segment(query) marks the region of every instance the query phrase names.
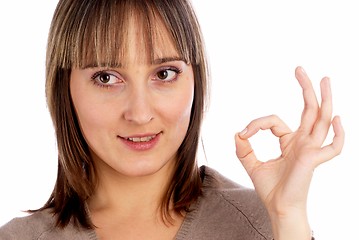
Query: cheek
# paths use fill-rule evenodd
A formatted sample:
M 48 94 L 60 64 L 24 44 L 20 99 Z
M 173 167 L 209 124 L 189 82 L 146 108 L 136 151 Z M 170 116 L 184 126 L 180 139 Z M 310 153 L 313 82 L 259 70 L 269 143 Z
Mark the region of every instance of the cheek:
M 85 103 L 85 104 L 81 105 L 79 104 L 76 110 L 80 124 L 84 129 L 84 130 L 89 131 L 96 129 L 101 129 L 102 127 L 107 125 L 107 124 L 106 120 L 110 118 L 105 115 L 110 111 L 103 111 L 103 108 L 97 108 L 96 106 Z
M 89 98 L 84 98 L 76 103 L 74 102 L 77 115 L 80 125 L 84 135 L 97 135 L 102 132 L 111 128 L 115 119 L 113 108 L 110 108 L 109 106 L 96 103 L 89 101 L 85 101 Z
M 179 131 L 186 132 L 189 124 L 192 106 L 193 100 L 193 88 L 189 86 L 186 90 L 182 91 L 182 93 L 177 95 L 177 96 L 169 101 L 166 102 L 166 107 L 165 105 L 166 110 L 163 112 L 167 119 L 169 123 L 172 123 L 176 125 L 176 129 Z
M 91 91 L 82 91 L 74 85 L 71 91 L 72 99 L 75 109 L 77 117 L 82 133 L 89 145 L 92 145 L 91 142 L 94 138 L 93 136 L 96 136 L 104 130 L 106 126 L 110 126 L 110 121 L 112 118 L 111 113 L 112 115 L 113 111 L 109 111 L 107 108 L 95 101 L 96 97 L 88 93 Z

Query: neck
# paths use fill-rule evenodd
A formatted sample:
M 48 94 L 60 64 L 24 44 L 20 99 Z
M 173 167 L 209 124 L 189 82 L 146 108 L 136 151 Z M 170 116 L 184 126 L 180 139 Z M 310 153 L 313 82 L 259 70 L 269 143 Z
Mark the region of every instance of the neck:
M 88 203 L 91 214 L 101 213 L 101 215 L 106 215 L 106 213 L 117 216 L 124 219 L 133 218 L 152 219 L 162 217 L 161 205 L 164 195 L 167 191 L 174 167 L 173 166 L 175 161 L 171 161 L 158 171 L 150 175 L 133 177 L 131 176 L 124 176 L 108 166 L 104 166 L 98 167 L 99 183 L 94 195 L 89 199 Z

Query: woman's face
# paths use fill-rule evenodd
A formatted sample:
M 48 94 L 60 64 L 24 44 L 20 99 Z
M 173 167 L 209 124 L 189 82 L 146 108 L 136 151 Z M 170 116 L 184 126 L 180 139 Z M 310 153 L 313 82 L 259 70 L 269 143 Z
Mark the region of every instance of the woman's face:
M 137 33 L 135 28 L 130 28 L 127 58 L 122 61 L 123 65 L 116 67 L 89 67 L 72 69 L 70 81 L 70 88 L 72 98 L 83 134 L 88 144 L 96 166 L 100 174 L 102 170 L 116 172 L 125 176 L 145 176 L 155 173 L 161 169 L 173 169 L 177 151 L 186 134 L 189 124 L 194 92 L 194 83 L 192 67 L 179 58 L 173 44 L 165 34 L 155 45 L 155 63 L 148 63 L 142 59 L 147 59 L 136 37 Z

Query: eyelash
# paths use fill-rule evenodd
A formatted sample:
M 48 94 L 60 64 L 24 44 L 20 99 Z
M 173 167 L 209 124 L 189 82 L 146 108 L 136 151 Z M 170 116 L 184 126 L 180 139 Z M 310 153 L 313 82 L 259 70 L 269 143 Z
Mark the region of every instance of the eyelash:
M 165 84 L 173 83 L 178 79 L 178 75 L 182 73 L 182 70 L 176 67 L 170 66 L 172 67 L 163 67 L 157 70 L 156 71 L 154 79 L 155 81 L 159 81 Z M 98 80 L 96 79 L 102 74 L 106 74 L 108 75 L 116 78 L 119 79 L 116 75 L 112 73 L 108 70 L 102 70 L 95 72 L 91 77 L 94 85 L 95 85 L 99 87 L 104 88 L 110 89 L 109 88 L 113 87 L 113 84 L 108 84 L 102 83 Z M 175 72 L 176 76 L 172 79 L 170 80 L 166 80 L 158 79 L 158 73 L 162 72 L 160 71 L 171 71 Z
M 157 78 L 157 74 L 161 72 L 162 71 L 171 71 L 175 72 L 176 76 L 173 79 L 169 80 L 163 80 L 159 79 L 158 81 L 160 81 L 164 83 L 171 83 L 175 82 L 178 78 L 178 75 L 182 73 L 182 70 L 176 67 L 170 66 L 172 67 L 165 67 L 161 68 L 156 71 L 155 75 Z
M 97 87 L 105 88 L 109 89 L 109 88 L 113 87 L 113 84 L 108 84 L 102 83 L 98 80 L 96 79 L 102 74 L 106 74 L 113 77 L 118 78 L 115 74 L 112 73 L 107 70 L 100 70 L 102 71 L 98 71 L 94 73 L 91 77 L 92 80 L 94 85 L 99 86 Z

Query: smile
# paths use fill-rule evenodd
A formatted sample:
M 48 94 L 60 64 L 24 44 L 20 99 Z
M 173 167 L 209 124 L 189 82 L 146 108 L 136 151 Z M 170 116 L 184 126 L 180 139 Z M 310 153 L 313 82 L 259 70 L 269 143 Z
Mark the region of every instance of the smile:
M 126 140 L 134 142 L 148 142 L 155 138 L 157 136 L 155 135 L 151 136 L 141 137 L 133 137 L 125 138 Z
M 162 134 L 161 133 L 163 132 L 161 132 L 157 134 L 149 134 L 140 136 L 122 137 L 118 136 L 122 143 L 130 149 L 134 151 L 144 151 L 154 149 L 157 144 L 159 141 Z

